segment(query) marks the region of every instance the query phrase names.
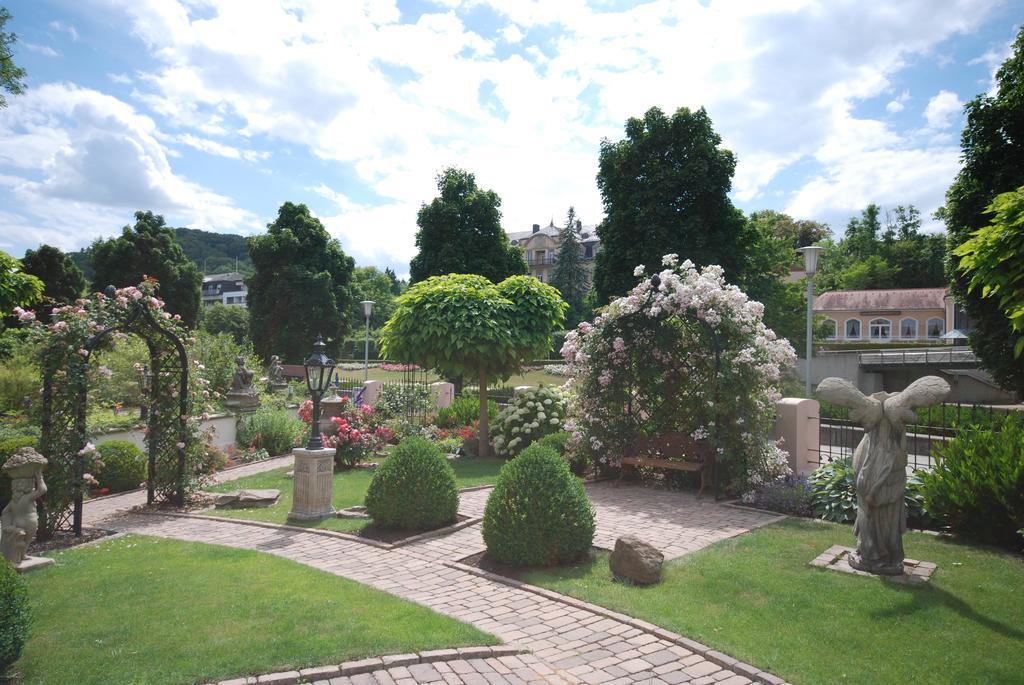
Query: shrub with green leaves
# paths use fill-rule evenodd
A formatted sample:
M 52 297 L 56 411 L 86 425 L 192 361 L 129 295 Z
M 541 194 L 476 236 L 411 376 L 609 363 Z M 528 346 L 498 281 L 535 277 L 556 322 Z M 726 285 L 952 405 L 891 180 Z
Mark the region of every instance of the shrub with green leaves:
M 483 523 L 483 535 L 489 556 L 502 563 L 518 566 L 551 565 L 573 562 L 587 554 L 592 544 L 595 531 L 594 511 L 581 483 L 570 471 L 567 463 L 550 447 L 534 444 L 503 466 L 486 505 Z
M 305 432 L 305 426 L 292 410 L 284 409 L 261 409 L 252 414 L 246 415 L 238 421 L 236 432 L 236 441 L 239 447 L 245 448 L 265 449 L 272 455 L 288 454 Z
M 548 434 L 536 441 L 536 444 L 544 445 L 551 448 L 566 460 L 569 465 L 572 472 L 576 475 L 580 476 L 585 475 L 589 461 L 587 455 L 580 450 L 573 449 L 570 443 L 571 439 L 571 434 L 566 431 L 560 431 Z
M 977 430 L 963 430 L 939 448 L 939 460 L 930 472 L 923 474 L 924 501 L 931 514 L 947 523 L 952 530 L 984 542 L 1013 546 L 1023 542 L 1017 531 L 1024 526 L 1024 416 L 1016 413 L 1004 421 L 999 431 Z
M 514 397 L 511 402 L 499 415 L 494 425 L 494 446 L 498 455 L 506 458 L 514 457 L 535 441 L 549 434 L 562 431 L 566 410 L 565 398 L 561 391 L 551 387 L 532 388 Z
M 453 523 L 457 516 L 459 496 L 453 469 L 436 445 L 423 437 L 411 437 L 401 441 L 375 471 L 365 498 L 367 512 L 375 523 L 383 527 L 407 530 L 429 530 Z
M 479 400 L 477 396 L 464 393 L 453 400 L 452 404 L 439 410 L 435 422 L 438 427 L 447 429 L 456 428 L 472 425 L 479 417 Z M 496 419 L 499 413 L 499 405 L 494 401 L 489 399 L 487 404 L 489 417 L 492 422 Z
M 24 580 L 9 562 L 0 556 L 0 680 L 3 680 L 3 672 L 18 659 L 27 638 L 31 618 L 28 591 Z
M 857 511 L 856 490 L 856 480 L 851 458 L 847 457 L 820 466 L 810 476 L 813 509 L 816 515 L 825 520 L 841 523 L 847 523 L 855 520 Z
M 103 467 L 97 477 L 102 487 L 106 488 L 112 493 L 122 492 L 138 488 L 147 478 L 147 457 L 137 446 L 127 440 L 111 440 L 102 443 L 97 446 Z

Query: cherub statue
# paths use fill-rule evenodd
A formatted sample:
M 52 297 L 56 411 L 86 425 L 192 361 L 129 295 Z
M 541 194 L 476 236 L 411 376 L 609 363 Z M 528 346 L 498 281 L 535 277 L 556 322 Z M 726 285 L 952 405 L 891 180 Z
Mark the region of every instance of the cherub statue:
M 866 397 L 848 380 L 832 377 L 824 379 L 817 387 L 817 395 L 828 402 L 850 407 L 850 419 L 861 424 L 866 432 L 853 454 L 858 510 L 854 530 L 857 540 L 857 550 L 849 556 L 849 564 L 856 569 L 883 575 L 902 575 L 904 555 L 902 536 L 906 529 L 905 489 L 907 476 L 906 424 L 917 420 L 914 409 L 939 403 L 950 393 L 950 385 L 937 376 L 926 376 L 914 382 L 900 393 L 878 392 Z
M 47 460 L 29 446 L 17 451 L 3 466 L 3 471 L 12 479 L 11 488 L 11 499 L 0 515 L 0 554 L 17 567 L 26 558 L 28 546 L 34 541 L 38 527 L 38 517 L 36 509 L 36 501 L 46 493 L 47 489 L 42 474 L 43 467 L 47 464 Z
M 283 384 L 282 373 L 282 368 L 280 362 L 280 357 L 277 355 L 272 355 L 270 361 L 268 368 L 268 379 L 270 384 L 274 385 Z
M 254 373 L 245 367 L 245 359 L 241 356 L 237 356 L 235 361 L 236 365 L 231 387 L 232 392 L 239 393 L 249 393 L 253 392 L 252 388 Z

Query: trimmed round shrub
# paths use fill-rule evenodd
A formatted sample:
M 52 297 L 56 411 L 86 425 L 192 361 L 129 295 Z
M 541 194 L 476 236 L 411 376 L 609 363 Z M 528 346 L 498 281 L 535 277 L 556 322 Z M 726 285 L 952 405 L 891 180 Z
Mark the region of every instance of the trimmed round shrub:
M 0 681 L 7 668 L 19 658 L 27 637 L 30 621 L 30 609 L 27 588 L 25 582 L 10 563 L 0 556 Z
M 573 450 L 569 444 L 571 436 L 570 432 L 562 431 L 549 434 L 537 440 L 535 444 L 543 445 L 551 448 L 568 462 L 571 472 L 578 476 L 583 476 L 586 472 L 589 461 L 586 454 L 579 450 Z
M 97 449 L 104 465 L 97 477 L 102 487 L 106 488 L 112 493 L 122 492 L 138 488 L 147 478 L 147 459 L 145 454 L 131 442 L 123 440 L 111 440 L 98 445 Z
M 493 444 L 498 455 L 507 458 L 514 457 L 535 441 L 546 435 L 562 431 L 566 412 L 566 402 L 562 392 L 552 387 L 542 387 L 529 390 L 514 397 L 511 402 L 499 415 L 493 426 Z
M 436 528 L 450 524 L 456 520 L 459 498 L 454 471 L 437 446 L 428 440 L 420 437 L 410 437 L 401 441 L 375 471 L 365 498 L 367 512 L 375 523 L 383 527 L 408 530 L 423 530 Z
M 486 505 L 483 523 L 483 535 L 489 556 L 502 563 L 517 566 L 544 566 L 573 562 L 587 554 L 592 544 L 595 531 L 594 513 L 581 482 L 572 474 L 565 460 L 549 447 L 534 444 L 503 466 Z

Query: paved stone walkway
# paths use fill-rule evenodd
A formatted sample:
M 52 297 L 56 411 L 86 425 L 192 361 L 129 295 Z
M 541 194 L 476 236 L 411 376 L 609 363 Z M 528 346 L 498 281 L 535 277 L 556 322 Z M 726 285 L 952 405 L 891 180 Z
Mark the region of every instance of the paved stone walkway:
M 120 513 L 127 509 L 102 501 L 86 504 L 93 521 L 104 518 L 104 525 L 125 531 L 261 551 L 283 557 L 387 591 L 468 623 L 532 653 L 532 657 L 518 657 L 534 675 L 530 676 L 502 660 L 470 660 L 450 673 L 437 668 L 416 673 L 393 669 L 326 681 L 333 685 L 409 685 L 431 683 L 443 685 L 518 685 L 540 682 L 624 685 L 629 682 L 659 685 L 726 683 L 732 685 L 755 682 L 782 683 L 781 679 L 660 628 L 552 593 L 538 593 L 447 564 L 484 549 L 479 525 L 388 551 L 349 539 L 207 519 Z M 696 499 L 693 495 L 627 485 L 617 488 L 601 483 L 588 485 L 588 493 L 596 505 L 598 528 L 596 544 L 609 548 L 619 534 L 638 532 L 673 558 L 779 518 Z M 489 489 L 462 493 L 461 513 L 481 515 Z M 225 480 L 285 465 L 280 461 L 250 465 L 255 470 L 227 472 L 221 479 Z

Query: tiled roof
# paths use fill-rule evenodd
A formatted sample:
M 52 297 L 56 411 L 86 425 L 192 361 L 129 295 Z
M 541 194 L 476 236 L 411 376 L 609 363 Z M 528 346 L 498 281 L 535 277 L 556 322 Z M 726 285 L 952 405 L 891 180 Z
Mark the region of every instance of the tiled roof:
M 211 274 L 204 276 L 203 282 L 207 283 L 211 282 L 228 281 L 234 281 L 243 280 L 244 278 L 243 274 L 236 272 L 225 272 L 227 273 Z
M 918 288 L 913 289 L 864 290 L 852 291 L 835 291 L 818 294 L 814 297 L 813 310 L 817 312 L 844 310 L 862 311 L 943 309 L 945 305 L 945 298 L 948 292 L 948 288 Z
M 587 234 L 587 238 L 581 238 L 582 242 L 594 242 L 599 240 L 596 231 L 596 226 L 583 226 L 582 233 Z M 509 232 L 508 236 L 510 240 L 516 241 L 528 238 L 535 234 L 532 230 Z M 544 234 L 553 237 L 558 237 L 561 227 L 550 225 L 539 228 L 538 234 Z

